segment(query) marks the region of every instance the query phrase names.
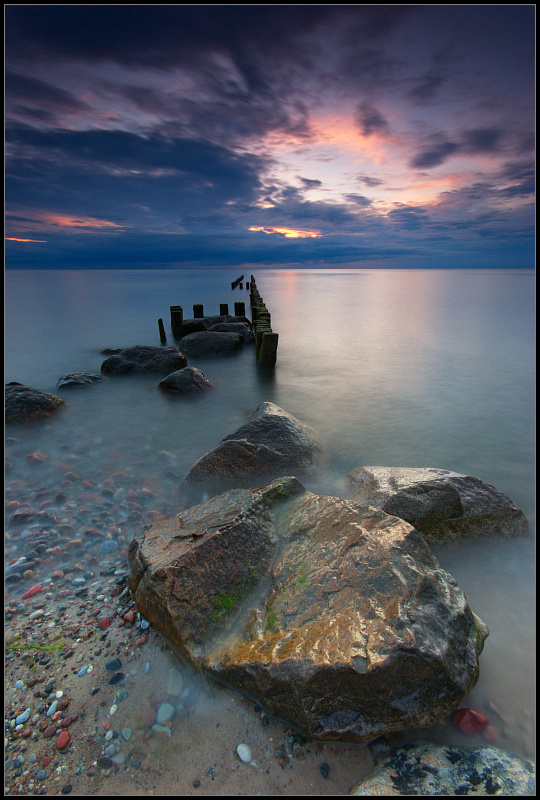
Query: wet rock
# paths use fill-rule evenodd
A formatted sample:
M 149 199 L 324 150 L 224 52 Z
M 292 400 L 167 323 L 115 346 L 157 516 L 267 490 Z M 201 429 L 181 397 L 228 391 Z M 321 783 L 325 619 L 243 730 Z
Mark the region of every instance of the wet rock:
M 105 376 L 91 373 L 75 372 L 77 373 L 68 373 L 60 378 L 57 383 L 57 388 L 67 388 L 88 386 L 97 381 L 103 380 Z
M 64 401 L 61 397 L 32 388 L 16 382 L 9 382 L 5 388 L 5 421 L 13 423 L 18 422 L 29 422 L 48 417 L 64 405 Z
M 263 402 L 249 418 L 247 422 L 232 433 L 224 437 L 215 448 L 200 458 L 191 468 L 185 477 L 185 487 L 205 486 L 210 489 L 218 489 L 248 486 L 259 480 L 263 481 L 286 473 L 305 474 L 313 471 L 319 451 L 316 431 L 273 403 Z
M 195 394 L 215 388 L 213 384 L 209 381 L 199 369 L 195 368 L 186 367 L 169 375 L 158 383 L 158 387 L 164 390 L 180 394 Z
M 242 743 L 237 746 L 236 750 L 239 757 L 242 762 L 246 763 L 250 763 L 252 759 L 252 754 L 250 749 L 248 745 Z
M 206 330 L 192 333 L 183 337 L 181 341 L 182 350 L 189 357 L 213 357 L 231 354 L 237 352 L 243 347 L 244 339 L 239 333 L 231 332 L 222 332 Z
M 394 731 L 431 726 L 459 706 L 478 679 L 478 660 L 488 628 L 472 613 L 461 590 L 431 553 L 422 536 L 409 524 L 374 508 L 367 509 L 354 502 L 309 493 L 296 478 L 284 478 L 257 489 L 231 489 L 181 513 L 181 517 L 161 521 L 134 537 L 129 549 L 129 584 L 138 609 L 187 661 L 256 700 L 270 713 L 285 720 L 305 736 L 318 739 L 365 742 Z
M 410 468 L 360 467 L 350 472 L 348 478 L 355 490 L 354 499 L 362 504 L 373 506 L 406 520 L 425 535 L 440 539 L 452 539 L 465 535 L 486 535 L 491 534 L 520 535 L 528 532 L 528 523 L 523 513 L 505 494 L 475 477 L 435 468 L 416 469 Z
M 254 336 L 250 324 L 243 322 L 232 322 L 228 323 L 220 323 L 213 325 L 209 328 L 210 331 L 225 332 L 231 332 L 239 334 L 243 339 L 245 343 L 254 341 Z
M 129 373 L 140 373 L 144 372 L 168 374 L 185 367 L 187 363 L 185 356 L 179 349 L 173 346 L 165 347 L 158 347 L 137 345 L 132 347 L 124 349 L 116 355 L 112 355 L 102 363 L 101 370 L 106 373 L 124 374 Z
M 533 764 L 515 755 L 490 747 L 467 749 L 413 743 L 396 750 L 372 774 L 362 781 L 351 791 L 352 795 L 376 796 L 385 795 L 501 795 L 506 796 L 535 795 L 535 772 Z

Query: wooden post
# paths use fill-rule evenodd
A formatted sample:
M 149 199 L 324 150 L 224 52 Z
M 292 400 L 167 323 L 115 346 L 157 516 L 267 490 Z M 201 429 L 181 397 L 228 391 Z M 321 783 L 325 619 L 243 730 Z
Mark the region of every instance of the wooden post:
M 265 331 L 262 335 L 262 339 L 257 364 L 260 368 L 273 369 L 275 366 L 277 357 L 278 333 Z
M 229 311 L 228 310 L 228 304 L 226 303 L 221 303 L 219 307 L 220 309 L 220 315 L 228 315 Z
M 181 306 L 170 306 L 171 322 L 171 328 L 174 338 L 181 338 L 183 335 L 183 310 Z
M 165 344 L 167 340 L 166 339 L 165 331 L 164 327 L 163 320 L 161 317 L 159 320 L 158 318 L 158 325 L 160 337 L 161 344 Z
M 193 307 L 193 317 L 196 318 L 203 318 L 204 316 L 203 305 L 201 304 L 194 304 Z
M 265 333 L 270 333 L 271 331 L 270 326 L 262 322 L 258 322 L 255 327 L 254 335 L 255 337 L 255 350 L 256 358 L 258 359 L 261 347 L 263 335 Z
M 234 302 L 234 312 L 235 316 L 245 316 L 245 303 L 242 301 L 238 302 Z
M 244 276 L 243 273 L 241 276 L 231 283 L 231 288 L 234 289 L 235 289 L 238 284 L 243 280 Z

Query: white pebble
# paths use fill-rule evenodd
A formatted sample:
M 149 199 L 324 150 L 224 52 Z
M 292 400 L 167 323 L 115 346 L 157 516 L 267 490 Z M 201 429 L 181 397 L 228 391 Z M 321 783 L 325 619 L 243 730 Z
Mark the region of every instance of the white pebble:
M 87 673 L 91 673 L 92 672 L 94 668 L 93 665 L 89 665 L 87 671 Z
M 63 695 L 63 691 L 61 690 L 57 690 L 55 694 L 56 699 L 60 699 Z
M 242 743 L 237 746 L 237 753 L 242 762 L 248 763 L 252 760 L 252 756 L 250 748 L 246 744 Z
M 115 704 L 113 704 L 110 709 L 110 711 L 109 713 L 111 716 L 115 714 L 117 710 L 117 705 Z

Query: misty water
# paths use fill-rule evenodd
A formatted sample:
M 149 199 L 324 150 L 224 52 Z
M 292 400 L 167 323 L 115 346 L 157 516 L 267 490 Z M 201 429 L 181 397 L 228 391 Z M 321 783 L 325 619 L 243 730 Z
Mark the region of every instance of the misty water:
M 77 472 L 91 480 L 122 470 L 136 485 L 152 487 L 157 508 L 168 515 L 177 512 L 178 483 L 194 462 L 240 424 L 265 400 L 273 402 L 319 431 L 325 464 L 305 485 L 314 492 L 352 497 L 346 474 L 361 465 L 436 467 L 476 476 L 507 494 L 526 514 L 530 527 L 529 536 L 462 541 L 433 547 L 438 560 L 459 582 L 474 612 L 486 622 L 490 631 L 480 662 L 480 679 L 466 704 L 483 709 L 486 701 L 494 700 L 512 724 L 497 746 L 531 757 L 534 737 L 535 649 L 534 550 L 534 278 L 532 270 L 394 270 L 293 268 L 244 270 L 246 280 L 253 273 L 279 336 L 278 360 L 273 378 L 258 373 L 251 344 L 237 355 L 219 359 L 189 359 L 217 388 L 194 399 L 165 396 L 157 387 L 157 376 L 115 376 L 83 389 L 59 392 L 66 400 L 65 408 L 45 422 L 28 426 L 7 426 L 7 498 L 57 482 L 59 462 L 77 461 Z M 249 317 L 249 296 L 245 288 L 230 290 L 239 269 L 135 271 L 7 271 L 5 275 L 5 379 L 54 393 L 59 377 L 74 371 L 99 372 L 104 348 L 160 343 L 157 320 L 163 317 L 169 344 L 175 344 L 170 331 L 169 306 L 182 305 L 185 318 L 192 316 L 192 304 L 203 303 L 205 314 L 219 314 L 219 304 L 244 300 Z M 50 458 L 37 475 L 25 460 L 25 453 L 43 450 Z M 9 558 L 17 554 L 17 541 L 7 547 Z

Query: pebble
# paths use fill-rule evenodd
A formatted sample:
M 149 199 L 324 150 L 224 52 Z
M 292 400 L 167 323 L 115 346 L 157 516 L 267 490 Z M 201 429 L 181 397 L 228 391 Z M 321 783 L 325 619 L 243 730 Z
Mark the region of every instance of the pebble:
M 82 677 L 83 676 L 87 673 L 88 669 L 88 666 L 84 666 L 79 670 L 78 674 L 77 672 L 78 677 Z
M 112 671 L 114 672 L 118 670 L 122 667 L 122 663 L 121 662 L 118 658 L 114 657 L 107 661 L 105 667 L 108 671 Z
M 20 689 L 24 689 L 25 687 L 25 685 L 23 681 L 19 680 L 17 680 L 15 684 L 15 688 Z
M 112 755 L 112 760 L 115 764 L 119 765 L 123 764 L 126 758 L 126 755 L 122 753 L 118 753 L 113 756 Z
M 171 737 L 171 729 L 166 726 L 156 723 L 155 722 L 152 726 L 152 730 L 156 732 L 162 732 L 167 734 Z
M 45 780 L 47 776 L 47 772 L 46 774 L 45 770 L 41 770 L 39 771 L 38 771 L 35 777 L 36 777 L 36 780 L 41 781 Z
M 132 735 L 132 732 L 130 728 L 124 728 L 121 732 L 122 737 L 126 742 L 130 740 Z
M 150 670 L 150 662 L 147 662 L 145 665 L 144 670 L 144 674 L 148 674 Z
M 108 684 L 113 685 L 125 679 L 125 674 L 121 672 L 116 672 L 110 679 Z
M 113 742 L 105 748 L 104 752 L 106 756 L 111 757 L 115 755 L 116 755 L 117 749 L 116 751 L 116 746 Z
M 117 709 L 117 705 L 115 704 L 114 703 L 111 707 L 109 712 L 110 716 L 114 715 L 116 713 Z
M 17 725 L 25 723 L 30 717 L 31 713 L 31 709 L 27 708 L 25 711 L 18 715 L 15 719 L 15 724 Z
M 158 725 L 160 725 L 165 722 L 171 719 L 174 714 L 174 708 L 171 704 L 167 703 L 162 703 L 159 708 L 157 712 L 156 721 Z
M 59 700 L 54 700 L 56 701 L 52 702 L 47 712 L 47 716 L 50 717 L 55 713 L 59 705 Z
M 56 748 L 59 750 L 65 749 L 71 740 L 71 735 L 67 730 L 63 730 L 60 734 L 56 742 Z
M 178 696 L 182 693 L 183 687 L 183 678 L 181 673 L 175 668 L 170 668 L 168 674 L 167 693 L 174 696 Z
M 320 771 L 324 779 L 327 779 L 329 774 L 329 768 L 328 764 L 324 763 L 320 766 Z
M 246 744 L 242 743 L 237 746 L 236 750 L 239 757 L 242 762 L 246 763 L 250 763 L 252 759 L 252 755 L 250 749 Z
M 109 757 L 105 756 L 100 756 L 97 761 L 97 765 L 102 769 L 109 769 L 113 766 L 113 762 L 112 761 Z

